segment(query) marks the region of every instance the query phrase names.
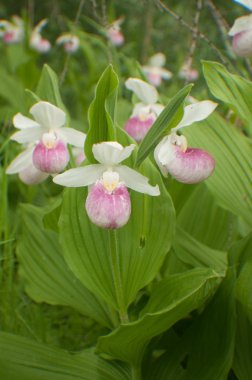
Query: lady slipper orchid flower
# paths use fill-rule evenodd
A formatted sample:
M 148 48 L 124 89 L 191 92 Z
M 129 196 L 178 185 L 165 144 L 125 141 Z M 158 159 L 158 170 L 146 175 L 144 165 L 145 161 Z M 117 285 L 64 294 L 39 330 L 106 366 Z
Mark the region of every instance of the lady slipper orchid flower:
M 233 37 L 232 44 L 233 49 L 236 54 L 241 57 L 247 57 L 252 55 L 252 14 L 240 17 L 236 19 L 233 25 L 228 34 Z M 252 11 L 252 0 L 237 0 L 235 1 Z
M 12 16 L 12 22 L 10 22 L 6 20 L 0 20 L 0 35 L 5 43 L 8 44 L 13 44 L 21 42 L 23 38 L 24 34 L 24 28 L 23 21 L 20 17 L 16 16 Z
M 211 155 L 207 152 L 197 148 L 188 148 L 185 136 L 176 134 L 181 129 L 206 118 L 213 112 L 217 105 L 217 104 L 211 101 L 202 101 L 186 106 L 184 110 L 184 115 L 177 127 L 173 128 L 170 134 L 162 139 L 155 149 L 154 154 L 154 158 L 162 173 L 166 178 L 169 174 L 180 182 L 190 184 L 197 183 L 206 179 L 212 174 L 215 166 L 215 162 Z
M 165 55 L 162 53 L 157 53 L 150 58 L 146 66 L 143 66 L 142 69 L 148 80 L 153 86 L 157 87 L 161 85 L 163 79 L 166 80 L 170 79 L 172 77 L 172 73 L 168 70 L 163 68 L 164 64 L 165 66 L 166 59 Z
M 34 50 L 40 53 L 45 53 L 49 52 L 51 48 L 51 43 L 48 41 L 50 40 L 45 39 L 41 36 L 41 32 L 42 30 L 46 25 L 48 21 L 47 19 L 42 19 L 33 30 L 31 34 L 30 41 L 30 47 Z
M 63 34 L 57 38 L 56 43 L 58 45 L 63 45 L 64 51 L 71 54 L 76 52 L 78 50 L 80 43 L 79 37 L 76 36 L 69 33 L 65 33 L 67 34 Z
M 159 187 L 148 184 L 148 178 L 120 163 L 130 156 L 135 147 L 134 144 L 124 147 L 117 142 L 111 141 L 94 144 L 92 150 L 95 158 L 99 163 L 69 170 L 54 177 L 53 180 L 57 184 L 69 187 L 75 187 L 90 186 L 86 202 L 86 211 L 91 221 L 99 227 L 115 229 L 113 228 L 119 228 L 126 224 L 130 216 L 131 210 L 131 205 L 130 198 L 127 187 L 139 192 L 154 196 L 160 195 Z
M 121 25 L 123 21 L 123 17 L 119 19 L 114 21 L 108 28 L 106 33 L 107 35 L 107 37 L 114 46 L 119 46 L 123 45 L 124 41 L 124 36 L 121 30 Z
M 50 173 L 48 174 L 58 173 L 64 170 L 69 160 L 69 156 L 67 143 L 83 149 L 86 134 L 71 128 L 64 127 L 66 120 L 66 113 L 59 108 L 45 101 L 40 101 L 31 107 L 30 112 L 35 120 L 26 117 L 19 113 L 14 116 L 13 121 L 14 126 L 20 130 L 12 135 L 11 139 L 26 146 L 26 150 L 14 159 L 7 169 L 7 174 L 11 174 L 20 173 L 28 167 L 35 177 L 34 166 L 39 172 Z
M 164 108 L 162 105 L 157 103 L 158 99 L 158 93 L 156 88 L 145 82 L 137 78 L 130 78 L 125 82 L 126 88 L 134 92 L 137 97 L 142 101 L 136 104 L 131 115 L 129 119 L 126 123 L 124 127 L 127 133 L 131 136 L 138 142 L 142 140 L 157 118 Z

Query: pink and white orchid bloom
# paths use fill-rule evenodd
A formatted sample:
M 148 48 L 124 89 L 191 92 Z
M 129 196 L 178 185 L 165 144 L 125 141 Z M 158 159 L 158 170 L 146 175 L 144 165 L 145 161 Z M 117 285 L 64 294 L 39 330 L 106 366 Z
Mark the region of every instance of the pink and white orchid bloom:
M 148 182 L 148 178 L 121 163 L 130 156 L 135 147 L 134 144 L 124 147 L 116 141 L 109 141 L 96 144 L 94 144 L 92 150 L 95 158 L 99 163 L 69 170 L 54 177 L 53 181 L 60 185 L 70 187 L 77 187 L 90 186 L 86 202 L 86 210 L 89 217 L 92 222 L 100 227 L 107 228 L 119 228 L 126 224 L 130 216 L 131 210 L 131 205 L 130 198 L 127 187 L 139 192 L 153 196 L 158 196 L 160 193 L 158 185 L 152 187 Z
M 41 34 L 42 29 L 47 25 L 48 21 L 47 19 L 42 19 L 36 26 L 32 31 L 30 39 L 30 47 L 34 50 L 40 53 L 45 53 L 49 52 L 51 48 L 51 44 L 49 40 L 43 38 Z
M 122 24 L 124 19 L 122 18 L 120 18 L 116 20 L 111 24 L 109 26 L 107 29 L 107 37 L 114 46 L 119 46 L 123 45 L 124 41 L 124 36 L 121 30 L 121 24 Z
M 165 65 L 166 59 L 165 55 L 162 53 L 157 53 L 150 58 L 146 66 L 143 66 L 142 69 L 148 80 L 153 86 L 157 87 L 161 85 L 163 79 L 166 80 L 170 79 L 172 77 L 172 73 L 168 70 L 162 67 Z
M 0 20 L 0 36 L 6 44 L 13 44 L 21 42 L 24 36 L 24 28 L 23 21 L 20 17 L 16 16 L 12 16 L 12 22 L 5 20 Z
M 184 116 L 178 125 L 172 129 L 170 134 L 162 139 L 155 149 L 154 154 L 154 158 L 162 173 L 166 178 L 169 174 L 180 182 L 190 184 L 199 182 L 209 177 L 212 173 L 215 166 L 215 162 L 211 155 L 207 152 L 197 148 L 188 148 L 185 136 L 177 134 L 177 131 L 194 123 L 205 119 L 213 112 L 217 105 L 217 104 L 211 101 L 202 101 L 186 106 L 184 109 Z
M 229 36 L 233 37 L 232 43 L 233 49 L 236 54 L 241 57 L 247 57 L 252 55 L 252 14 L 240 17 L 236 19 L 232 27 L 229 32 Z M 244 6 L 252 12 L 252 0 L 236 0 L 236 2 Z
M 63 47 L 66 53 L 74 53 L 78 50 L 80 43 L 79 37 L 78 37 L 75 35 L 68 33 L 64 33 L 66 34 L 63 34 L 57 38 L 56 43 L 58 45 L 63 45 Z
M 136 104 L 130 117 L 128 121 L 126 122 L 125 127 L 126 132 L 131 136 L 138 142 L 142 140 L 157 118 L 164 108 L 164 106 L 158 103 L 158 93 L 155 87 L 144 81 L 140 79 L 136 78 L 129 78 L 125 83 L 126 88 L 134 92 L 134 94 L 142 101 Z
M 13 121 L 14 126 L 20 130 L 12 135 L 11 139 L 27 147 L 26 149 L 14 159 L 7 169 L 7 174 L 11 174 L 20 173 L 30 168 L 26 173 L 29 177 L 35 175 L 39 176 L 43 172 L 48 174 L 58 173 L 64 170 L 69 160 L 69 154 L 67 148 L 67 143 L 83 149 L 86 135 L 79 131 L 64 126 L 66 122 L 66 115 L 64 111 L 48 102 L 40 101 L 31 107 L 30 112 L 34 119 L 31 119 L 19 113 L 14 116 Z M 41 175 L 41 178 L 45 178 L 45 175 Z M 36 168 L 38 172 L 33 169 Z

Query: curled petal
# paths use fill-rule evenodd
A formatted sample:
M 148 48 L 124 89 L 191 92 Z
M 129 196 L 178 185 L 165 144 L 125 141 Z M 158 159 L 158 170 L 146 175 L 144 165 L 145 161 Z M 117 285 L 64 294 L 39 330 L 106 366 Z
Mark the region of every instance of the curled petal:
M 92 149 L 95 159 L 102 164 L 103 164 L 109 167 L 109 166 L 113 166 L 123 161 L 130 156 L 132 152 L 135 148 L 135 144 L 132 144 L 126 147 L 124 147 L 120 144 L 116 142 L 112 141 L 108 141 L 110 142 L 104 142 L 96 144 L 93 145 Z
M 207 100 L 195 103 L 189 105 L 184 108 L 184 115 L 182 119 L 176 128 L 172 130 L 175 131 L 182 128 L 190 125 L 194 123 L 202 120 L 205 119 L 214 111 L 218 104 L 214 102 Z
M 152 186 L 148 183 L 149 179 L 141 174 L 132 169 L 128 167 L 123 165 L 116 166 L 116 170 L 120 176 L 120 180 L 124 182 L 126 186 L 138 192 L 146 194 L 153 196 L 157 196 L 160 195 L 160 191 L 158 185 L 154 186 Z
M 36 121 L 44 128 L 48 130 L 52 129 L 56 129 L 61 127 L 65 124 L 66 120 L 66 115 L 64 111 L 50 103 L 45 101 L 40 101 L 31 107 L 30 112 L 33 116 Z
M 71 169 L 63 173 L 58 175 L 53 178 L 53 182 L 60 185 L 68 187 L 81 187 L 90 185 L 94 183 L 100 178 L 101 178 L 102 174 L 106 169 L 105 165 L 95 164 L 94 165 L 90 165 L 83 167 Z
M 11 140 L 13 140 L 19 143 L 24 144 L 32 142 L 36 142 L 35 141 L 40 139 L 44 131 L 42 127 L 35 127 L 33 128 L 29 128 L 23 129 L 15 133 L 11 136 Z
M 24 116 L 20 113 L 19 113 L 14 116 L 13 121 L 14 126 L 19 129 L 24 129 L 36 127 L 37 127 L 41 126 L 35 121 L 34 120 Z
M 21 172 L 21 171 L 26 169 L 28 166 L 32 164 L 32 156 L 34 148 L 35 147 L 29 147 L 29 148 L 20 153 L 10 164 L 7 168 L 6 171 L 7 174 L 15 174 Z
M 136 95 L 143 103 L 148 104 L 152 104 L 157 102 L 158 100 L 158 95 L 157 91 L 154 87 L 142 80 L 137 78 L 129 78 L 125 83 L 126 88 L 134 92 Z

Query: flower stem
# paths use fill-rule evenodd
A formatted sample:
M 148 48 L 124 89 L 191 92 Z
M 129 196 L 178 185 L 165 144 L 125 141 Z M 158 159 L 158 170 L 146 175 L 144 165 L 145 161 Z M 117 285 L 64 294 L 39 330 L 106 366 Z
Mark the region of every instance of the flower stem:
M 120 261 L 118 249 L 117 234 L 116 230 L 109 230 L 109 241 L 110 245 L 111 263 L 112 272 L 117 302 L 119 315 L 120 317 L 121 324 L 128 323 L 129 319 L 128 320 L 127 310 L 125 306 L 122 282 L 120 265 Z

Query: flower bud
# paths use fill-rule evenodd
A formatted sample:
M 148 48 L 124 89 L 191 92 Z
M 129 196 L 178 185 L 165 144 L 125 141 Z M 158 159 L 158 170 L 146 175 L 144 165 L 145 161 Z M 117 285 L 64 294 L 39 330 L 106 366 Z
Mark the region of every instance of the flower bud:
M 153 113 L 148 115 L 144 117 L 138 116 L 134 116 L 128 119 L 128 120 L 125 125 L 125 128 L 126 132 L 138 142 L 140 142 L 145 136 L 153 124 L 156 118 Z
M 89 190 L 85 205 L 87 213 L 91 221 L 98 226 L 104 228 L 111 229 L 115 229 L 119 228 L 123 226 L 128 222 L 131 212 L 131 203 L 129 193 L 127 189 L 124 184 L 120 183 L 116 186 L 114 190 L 108 191 L 101 181 L 97 181 Z
M 161 141 L 156 148 L 154 153 L 155 159 L 160 169 L 164 176 L 170 175 L 180 182 L 190 184 L 198 183 L 206 179 L 214 172 L 215 162 L 212 156 L 206 151 L 196 148 L 187 148 L 185 136 L 169 135 Z
M 55 137 L 54 142 L 50 133 L 43 135 L 43 139 L 36 146 L 33 152 L 33 163 L 35 167 L 39 170 L 43 172 L 50 173 L 59 173 L 63 171 L 67 165 L 69 161 L 69 153 L 67 148 L 64 142 L 60 140 Z

